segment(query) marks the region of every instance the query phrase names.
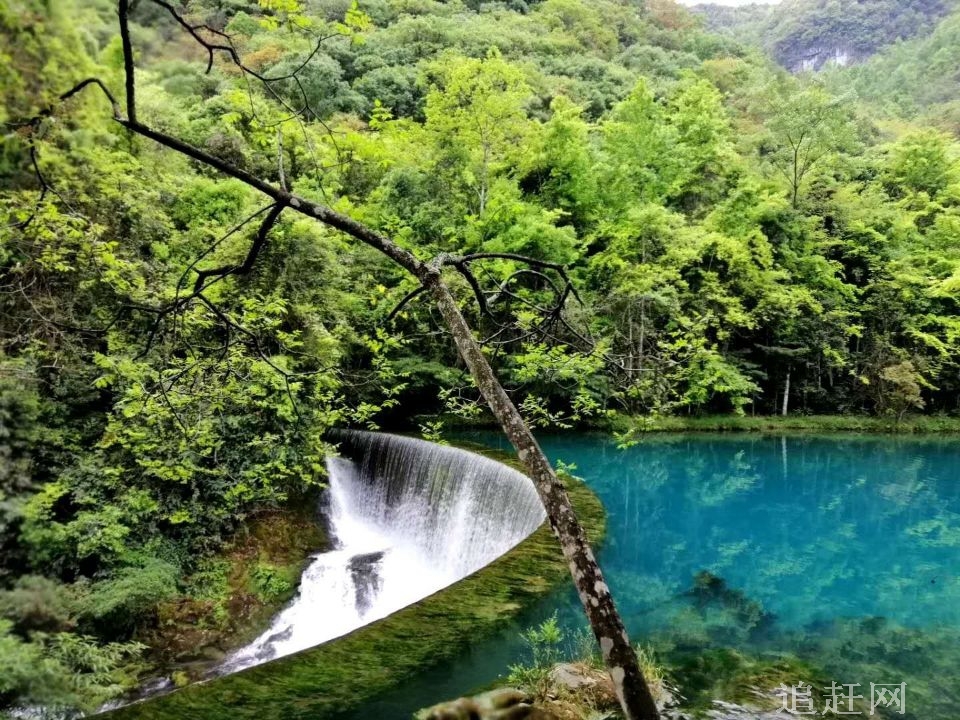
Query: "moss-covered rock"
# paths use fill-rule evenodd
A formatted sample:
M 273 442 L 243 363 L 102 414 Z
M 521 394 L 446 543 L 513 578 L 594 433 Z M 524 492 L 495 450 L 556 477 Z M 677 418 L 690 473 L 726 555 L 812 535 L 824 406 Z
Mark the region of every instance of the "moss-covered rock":
M 293 507 L 260 513 L 245 524 L 222 553 L 206 562 L 188 581 L 186 594 L 161 603 L 157 609 L 157 623 L 140 631 L 138 638 L 151 648 L 151 659 L 161 671 L 181 678 L 177 686 L 184 685 L 183 678 L 196 679 L 229 651 L 244 644 L 257 635 L 269 620 L 294 594 L 301 574 L 313 553 L 327 549 L 330 544 L 317 518 L 315 497 L 308 497 Z

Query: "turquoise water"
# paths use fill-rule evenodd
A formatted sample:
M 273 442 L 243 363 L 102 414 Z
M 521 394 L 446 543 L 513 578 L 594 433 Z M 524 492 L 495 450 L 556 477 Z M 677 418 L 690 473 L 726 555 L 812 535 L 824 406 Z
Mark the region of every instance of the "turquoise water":
M 946 720 L 960 716 L 960 441 L 873 437 L 656 436 L 624 451 L 603 435 L 565 435 L 541 439 L 550 459 L 571 463 L 602 500 L 608 512 L 608 536 L 598 555 L 632 637 L 656 649 L 691 702 L 705 701 L 719 690 L 714 677 L 747 664 L 797 658 L 789 673 L 814 677 L 784 677 L 792 682 L 860 683 L 869 700 L 869 684 L 907 684 L 905 717 Z M 481 688 L 506 672 L 507 665 L 523 658 L 517 630 L 556 612 L 572 636 L 582 624 L 575 594 L 568 587 L 520 619 L 499 637 L 476 645 L 457 662 L 425 672 L 422 677 L 351 717 L 404 717 L 418 707 Z M 469 437 L 494 447 L 505 447 L 495 434 Z

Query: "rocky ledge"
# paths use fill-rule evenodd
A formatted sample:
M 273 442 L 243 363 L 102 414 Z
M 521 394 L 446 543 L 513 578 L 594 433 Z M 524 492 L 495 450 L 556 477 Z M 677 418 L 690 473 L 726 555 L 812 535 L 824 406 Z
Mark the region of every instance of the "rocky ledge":
M 415 720 L 581 720 L 586 717 L 613 719 L 619 717 L 618 706 L 611 681 L 604 671 L 583 663 L 565 663 L 555 666 L 550 673 L 550 688 L 539 697 L 514 688 L 502 688 L 469 698 L 462 698 L 425 709 L 416 714 Z M 715 700 L 711 708 L 693 714 L 677 707 L 678 699 L 676 692 L 665 683 L 659 681 L 651 689 L 660 707 L 662 720 L 779 720 L 784 716 L 776 712 Z

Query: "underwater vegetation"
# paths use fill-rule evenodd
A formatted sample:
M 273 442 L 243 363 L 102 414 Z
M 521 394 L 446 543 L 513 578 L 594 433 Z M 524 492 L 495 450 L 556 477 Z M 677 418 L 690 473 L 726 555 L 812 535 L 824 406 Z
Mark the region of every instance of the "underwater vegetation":
M 870 712 L 871 685 L 906 685 L 904 710 L 877 706 L 875 716 L 923 719 L 954 718 L 960 702 L 960 631 L 946 627 L 911 628 L 882 617 L 844 618 L 793 628 L 777 624 L 776 617 L 739 589 L 731 588 L 724 578 L 705 570 L 694 575 L 691 588 L 679 597 L 688 606 L 675 608 L 675 626 L 657 635 L 653 642 L 671 680 L 676 684 L 685 710 L 705 710 L 717 699 L 765 708 L 782 706 L 775 693 L 780 686 L 793 687 L 802 682 L 812 687 L 813 706 L 822 714 L 831 700 L 830 685 L 860 684 L 852 693 L 862 696 L 853 703 L 865 716 Z
M 756 634 L 769 630 L 775 622 L 775 615 L 764 610 L 760 603 L 747 597 L 742 591 L 730 588 L 724 579 L 704 569 L 694 577 L 693 588 L 684 595 L 693 599 L 694 607 L 703 614 L 711 606 L 718 607 L 733 614 L 736 620 Z

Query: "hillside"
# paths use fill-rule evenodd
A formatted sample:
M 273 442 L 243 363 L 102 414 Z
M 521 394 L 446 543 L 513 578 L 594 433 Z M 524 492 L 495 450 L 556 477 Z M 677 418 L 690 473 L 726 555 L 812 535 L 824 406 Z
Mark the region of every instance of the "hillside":
M 954 4 L 952 0 L 784 0 L 781 4 L 770 6 L 758 5 L 733 8 L 715 5 L 696 6 L 694 11 L 703 16 L 708 29 L 723 32 L 744 42 L 762 45 L 780 64 L 793 72 L 819 70 L 828 65 L 848 66 L 862 62 L 880 50 L 899 41 L 928 35 Z
M 960 137 L 960 7 L 940 22 L 930 35 L 899 43 L 885 49 L 860 66 L 832 73 L 827 81 L 836 88 L 852 88 L 862 100 L 868 103 L 881 115 L 889 117 L 903 117 L 939 127 Z
M 754 3 L 733 6 L 708 3 L 690 6 L 690 11 L 702 19 L 707 30 L 749 45 L 762 46 L 764 41 L 764 33 L 772 21 L 776 10 L 776 5 Z

